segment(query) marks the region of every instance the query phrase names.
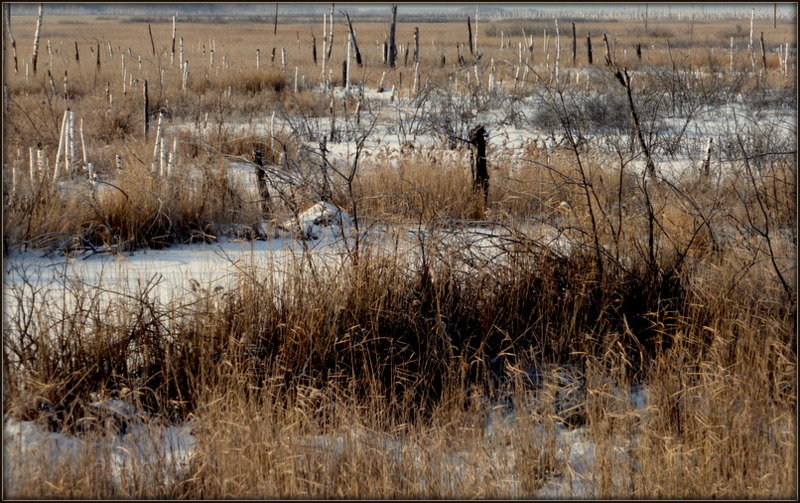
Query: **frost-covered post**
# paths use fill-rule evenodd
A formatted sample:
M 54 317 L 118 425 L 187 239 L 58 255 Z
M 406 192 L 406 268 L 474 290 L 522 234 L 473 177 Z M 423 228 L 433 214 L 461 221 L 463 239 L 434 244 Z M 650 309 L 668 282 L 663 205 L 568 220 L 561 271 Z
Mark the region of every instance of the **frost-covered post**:
M 67 122 L 69 114 L 69 107 L 64 113 L 62 120 L 59 142 L 55 163 L 53 181 L 55 182 L 58 178 L 60 167 L 61 157 L 64 152 L 65 138 L 67 127 Z
M 270 123 L 270 152 L 274 152 L 274 146 L 275 132 L 274 125 L 275 115 L 275 111 L 273 111 L 271 116 Z
M 87 156 L 85 140 L 83 129 L 83 118 L 81 118 L 79 130 L 81 144 L 82 156 L 83 164 L 87 166 Z
M 171 150 L 170 150 L 168 163 L 167 168 L 167 176 L 171 176 L 175 169 L 177 156 L 177 137 L 173 141 L 173 145 Z
M 184 57 L 184 44 L 183 37 L 180 37 L 179 42 L 179 58 L 180 70 L 183 71 Z
M 167 168 L 167 138 L 162 137 L 160 141 L 159 170 L 159 176 L 163 177 Z
M 185 93 L 187 86 L 188 79 L 189 73 L 188 60 L 184 61 L 183 69 L 182 82 L 182 93 Z
M 729 73 L 733 73 L 734 65 L 734 40 L 732 36 L 730 39 L 730 56 L 729 69 Z
M 287 65 L 286 51 L 285 47 L 282 47 L 281 56 L 281 63 L 283 68 L 285 69 Z
M 419 92 L 420 86 L 419 88 L 420 83 L 419 62 L 418 62 L 416 63 L 415 64 L 415 74 L 413 84 L 413 94 L 415 95 Z
M 256 68 L 260 70 L 261 64 L 260 49 L 256 49 Z
M 36 159 L 34 149 L 33 147 L 29 147 L 29 177 L 32 183 L 35 179 L 36 163 Z
M 39 5 L 37 20 L 37 25 L 34 37 L 31 62 L 31 67 L 34 74 L 38 73 L 37 72 L 37 63 L 40 37 L 41 33 L 41 28 L 43 17 L 43 5 L 41 2 Z
M 294 94 L 298 92 L 298 74 L 299 70 L 297 66 L 295 66 L 294 79 L 293 90 Z

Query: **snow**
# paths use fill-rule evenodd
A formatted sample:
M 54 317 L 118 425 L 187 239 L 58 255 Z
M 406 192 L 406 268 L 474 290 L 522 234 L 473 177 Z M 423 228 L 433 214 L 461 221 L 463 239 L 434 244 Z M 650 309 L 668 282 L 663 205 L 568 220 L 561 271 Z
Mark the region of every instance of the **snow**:
M 33 473 L 61 480 L 65 474 L 56 474 L 66 466 L 75 466 L 89 462 L 110 460 L 111 483 L 118 489 L 124 489 L 126 484 L 142 473 L 154 480 L 169 484 L 179 480 L 186 474 L 195 450 L 196 441 L 190 423 L 162 426 L 147 420 L 130 405 L 118 400 L 93 402 L 92 406 L 124 416 L 130 426 L 125 434 L 94 435 L 83 437 L 60 432 L 52 432 L 42 425 L 31 421 L 20 421 L 8 417 L 4 418 L 4 466 L 3 481 L 6 494 L 13 494 L 22 478 Z M 44 469 L 52 472 L 42 474 L 39 470 Z

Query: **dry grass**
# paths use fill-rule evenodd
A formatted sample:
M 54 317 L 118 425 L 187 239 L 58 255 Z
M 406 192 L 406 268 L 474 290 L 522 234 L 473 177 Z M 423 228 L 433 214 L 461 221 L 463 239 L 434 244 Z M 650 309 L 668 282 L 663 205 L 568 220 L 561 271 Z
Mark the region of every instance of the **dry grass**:
M 634 176 L 630 152 L 612 154 L 589 148 L 549 151 L 529 142 L 522 150 L 491 142 L 489 207 L 471 192 L 467 151 L 404 145 L 400 152 L 375 152 L 364 157 L 351 186 L 337 179 L 327 195 L 368 222 L 429 231 L 413 250 L 426 260 L 417 262 L 392 247 L 369 244 L 320 269 L 306 254 L 287 265 L 287 280 L 279 283 L 271 272 L 241 269 L 235 288 L 222 292 L 199 290 L 168 305 L 153 297 L 150 283 L 109 300 L 105 292 L 68 281 L 65 297 L 21 302 L 22 287 L 10 287 L 4 339 L 4 404 L 10 415 L 88 440 L 74 458 L 27 456 L 11 496 L 67 498 L 489 498 L 536 497 L 573 476 L 558 443 L 567 435 L 585 435 L 594 447 L 594 463 L 587 466 L 588 495 L 609 498 L 796 498 L 796 160 L 790 155 L 760 155 L 777 147 L 766 128 L 719 157 L 728 171 L 718 179 L 691 172 L 673 183 Z M 167 23 L 152 26 L 159 56 L 151 57 L 146 24 L 96 20 L 85 26 L 45 17 L 44 39 L 65 50 L 52 58 L 55 94 L 46 77 L 49 57 L 44 49 L 37 77 L 5 71 L 8 92 L 4 162 L 17 166 L 17 193 L 4 204 L 4 250 L 21 245 L 72 252 L 106 246 L 115 251 L 208 239 L 229 227 L 255 224 L 263 218 L 256 202 L 227 177 L 228 164 L 261 148 L 269 165 L 279 160 L 302 179 L 272 202 L 272 219 L 288 217 L 323 192 L 299 133 L 281 132 L 275 142 L 259 127 L 273 113 L 328 120 L 331 97 L 312 90 L 321 69 L 310 60 L 310 32 L 320 26 L 281 24 L 276 38 L 256 24 L 178 24 L 191 70 L 185 93 L 177 64 L 169 63 Z M 708 24 L 652 22 L 646 34 L 639 23 L 578 23 L 578 68 L 585 68 L 584 37 L 592 32 L 596 67 L 605 54 L 600 33 L 609 33 L 618 62 L 632 68 L 727 71 L 729 36 L 736 36 L 735 67 L 745 71 L 751 63 L 735 21 Z M 173 481 L 156 475 L 175 469 L 166 459 L 132 465 L 122 483 L 113 482 L 111 431 L 81 426 L 96 395 L 123 398 L 158 423 L 190 421 L 198 444 L 189 469 Z M 795 80 L 776 71 L 776 54 L 769 54 L 767 78 L 667 73 L 635 80 L 637 104 L 672 87 L 689 98 L 729 100 L 713 88 L 766 100 L 793 92 Z M 507 86 L 512 87 L 521 29 L 537 34 L 531 75 L 520 96 L 547 85 L 554 58 L 554 39 L 544 55 L 541 34 L 551 24 L 510 22 L 481 26 L 482 62 L 493 59 Z M 421 24 L 425 89 L 445 89 L 457 73 L 463 88 L 470 69 L 456 66 L 456 44 L 466 42 L 464 24 Z M 103 177 L 96 191 L 79 175 L 58 190 L 51 181 L 61 117 L 67 105 L 83 119 L 88 158 Z M 148 80 L 152 109 L 167 109 L 167 128 L 190 123 L 207 127 L 169 131 L 179 144 L 176 172 L 162 178 L 151 171 L 154 126 L 144 140 L 141 82 Z M 488 220 L 507 236 L 494 259 L 482 262 L 446 231 Z M 355 22 L 366 65 L 352 73 L 355 81 L 375 88 L 384 71 L 375 42 L 384 38 L 385 24 Z M 577 373 L 584 385 L 574 412 L 562 411 L 556 372 L 546 372 L 539 387 L 531 385 L 529 370 L 546 364 Z M 34 23 L 29 17 L 12 19 L 19 55 L 29 55 Z M 401 59 L 398 69 L 386 70 L 385 88 L 403 81 L 402 94 L 409 94 L 414 70 Z M 39 143 L 48 158 L 45 174 L 27 174 L 27 149 Z M 334 82 L 340 78 L 346 27 L 337 21 L 332 64 Z M 571 243 L 569 254 L 549 249 L 536 232 L 544 227 Z M 768 45 L 795 40 L 791 25 L 764 30 Z M 635 407 L 627 390 L 636 383 L 647 387 L 647 407 Z M 572 68 L 567 27 L 562 26 L 562 72 Z M 101 42 L 101 68 L 96 71 L 85 32 Z M 131 48 L 125 67 L 140 83 L 121 84 L 121 52 Z M 592 77 L 590 90 L 609 91 L 613 77 Z M 414 25 L 400 24 L 397 38 L 410 43 Z M 638 62 L 632 47 L 641 40 L 653 44 Z M 514 36 L 510 49 L 500 50 L 499 30 Z M 558 131 L 565 116 L 554 104 L 551 126 Z M 294 66 L 308 83 L 293 93 Z M 64 69 L 72 79 L 66 98 L 60 94 Z M 70 61 L 73 40 L 80 42 L 81 62 Z M 510 410 L 516 420 L 504 430 L 499 417 Z M 214 68 L 208 59 L 211 39 L 216 45 Z M 116 172 L 115 155 L 123 155 L 124 171 Z M 289 52 L 286 69 L 280 63 L 282 46 Z M 255 68 L 255 48 L 261 49 L 261 70 Z M 111 40 L 115 55 L 109 60 L 105 40 Z M 332 103 L 341 120 L 345 103 Z

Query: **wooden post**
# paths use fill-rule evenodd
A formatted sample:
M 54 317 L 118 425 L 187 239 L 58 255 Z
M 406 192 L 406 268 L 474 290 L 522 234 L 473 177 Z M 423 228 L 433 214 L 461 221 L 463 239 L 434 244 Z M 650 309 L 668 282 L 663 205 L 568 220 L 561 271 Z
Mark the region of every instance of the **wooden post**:
M 590 34 L 588 35 L 587 36 L 587 50 L 588 64 L 591 65 L 593 64 L 592 49 L 591 38 Z
M 100 57 L 100 44 L 97 44 L 96 49 L 96 67 L 98 70 L 101 66 Z
M 74 41 L 75 57 L 76 63 L 79 63 L 80 60 L 79 55 L 79 51 L 77 41 Z
M 267 183 L 266 170 L 264 169 L 263 156 L 262 150 L 254 149 L 254 161 L 258 188 L 261 199 L 260 204 L 262 213 L 266 218 L 270 212 L 270 196 Z
M 148 85 L 148 81 L 146 78 L 144 81 L 143 91 L 144 105 L 143 112 L 144 116 L 143 131 L 144 139 L 146 140 L 148 135 L 149 129 L 149 106 Z
M 170 66 L 174 65 L 174 61 L 176 49 L 176 16 L 172 16 L 172 36 L 171 55 Z
M 489 180 L 486 155 L 486 140 L 487 134 L 484 126 L 478 125 L 471 130 L 468 140 L 471 147 L 471 151 L 473 183 L 473 191 L 476 192 L 482 191 L 484 198 L 484 205 L 488 202 Z
M 419 28 L 415 26 L 414 31 L 414 41 L 415 45 L 413 57 L 414 63 L 419 63 Z
M 713 137 L 709 137 L 707 143 L 705 160 L 703 166 L 705 176 L 708 176 L 710 173 L 710 167 L 711 153 Z
M 761 51 L 762 61 L 764 71 L 766 74 L 767 67 L 767 63 L 765 49 L 764 38 L 764 34 L 762 30 L 760 38 Z
M 575 23 L 573 21 L 572 23 L 572 33 L 573 37 L 572 48 L 572 53 L 573 67 L 574 67 L 576 63 L 577 47 L 577 40 Z
M 641 47 L 641 43 L 637 43 L 636 48 L 636 54 L 638 59 L 641 60 L 642 54 Z
M 396 43 L 396 28 L 397 6 L 398 5 L 394 4 L 391 7 L 391 18 L 389 31 L 388 52 L 387 62 L 389 67 L 394 68 L 396 63 L 397 52 Z
M 314 34 L 312 32 L 312 58 L 315 65 L 319 64 L 318 63 L 317 57 L 316 38 Z
M 279 5 L 276 1 L 275 9 L 274 22 L 274 26 L 273 35 L 277 35 L 278 17 L 278 9 Z

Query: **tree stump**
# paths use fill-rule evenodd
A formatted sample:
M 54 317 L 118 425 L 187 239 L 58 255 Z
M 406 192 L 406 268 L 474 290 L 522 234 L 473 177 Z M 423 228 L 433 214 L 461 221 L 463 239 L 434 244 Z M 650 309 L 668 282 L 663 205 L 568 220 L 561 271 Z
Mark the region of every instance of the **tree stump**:
M 488 203 L 489 178 L 487 166 L 486 149 L 486 141 L 487 133 L 483 125 L 478 125 L 470 131 L 470 135 L 468 139 L 471 149 L 473 184 L 473 192 L 483 191 L 483 197 L 484 205 Z
M 261 150 L 255 148 L 254 153 L 254 162 L 256 166 L 256 173 L 258 190 L 261 198 L 260 203 L 262 212 L 266 218 L 270 212 L 270 196 L 267 184 L 266 175 L 266 170 L 264 169 L 263 154 Z

